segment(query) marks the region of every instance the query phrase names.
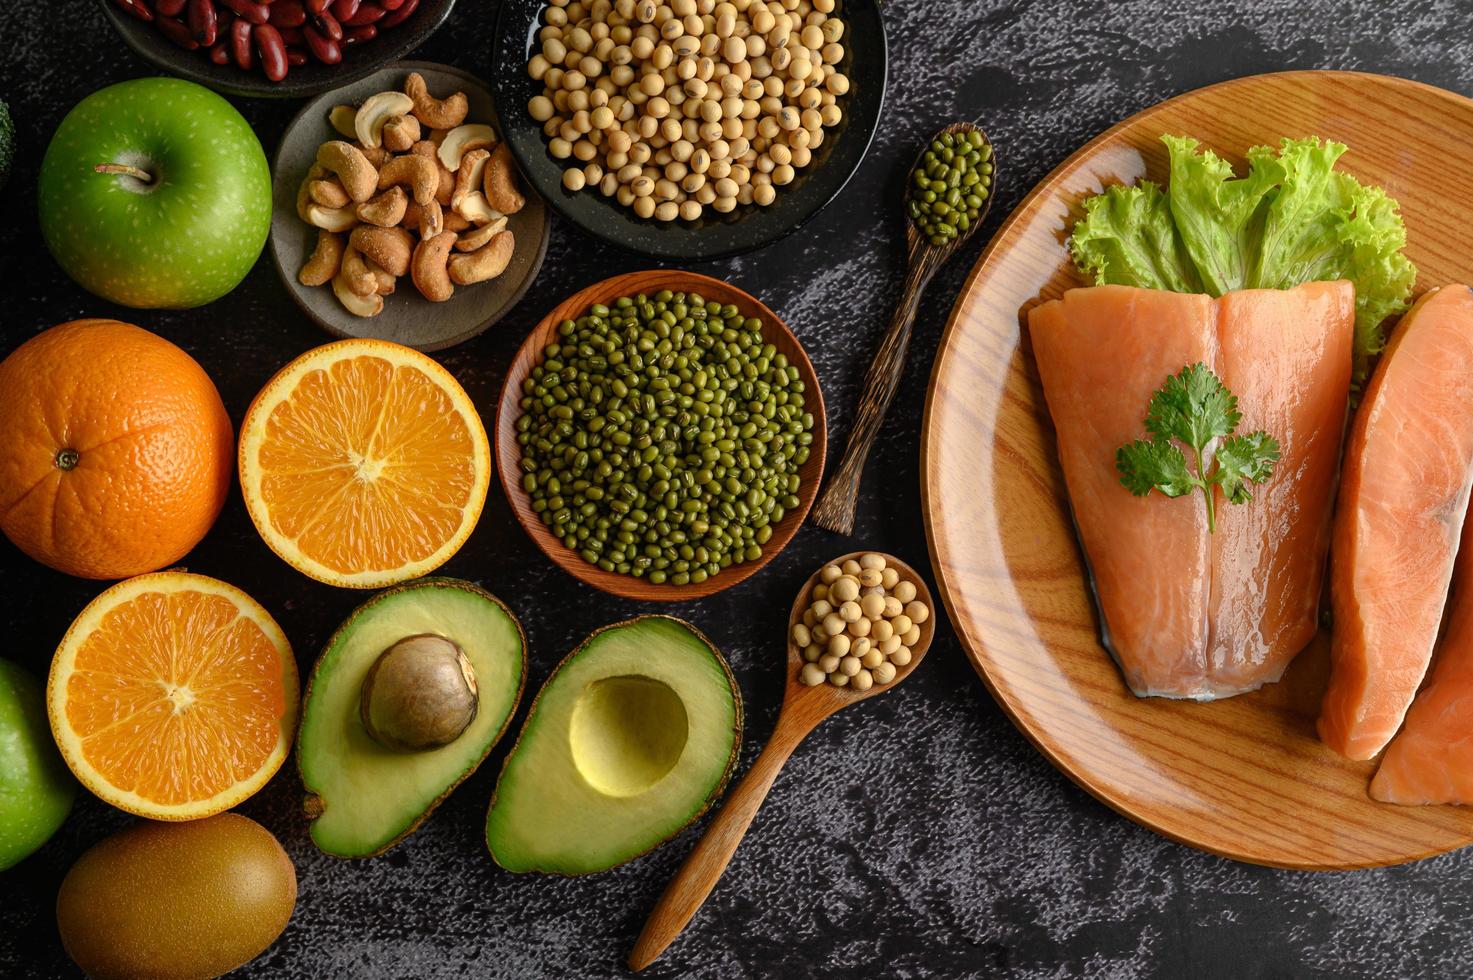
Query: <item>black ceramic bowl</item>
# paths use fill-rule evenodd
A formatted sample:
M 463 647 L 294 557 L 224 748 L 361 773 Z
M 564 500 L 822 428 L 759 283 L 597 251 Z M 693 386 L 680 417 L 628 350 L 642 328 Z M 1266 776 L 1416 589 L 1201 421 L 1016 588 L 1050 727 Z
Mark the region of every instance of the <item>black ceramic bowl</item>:
M 851 79 L 851 90 L 839 103 L 845 115 L 840 124 L 828 132 L 810 165 L 790 184 L 780 189 L 775 203 L 765 208 L 749 204 L 723 216 L 711 210 L 697 222 L 660 222 L 638 218 L 633 211 L 591 189 L 572 193 L 562 187 L 562 174 L 567 164 L 549 156 L 541 127 L 525 110 L 530 98 L 542 93 L 542 86 L 525 72 L 546 0 L 502 0 L 498 18 L 492 79 L 503 132 L 526 177 L 553 208 L 585 232 L 625 249 L 663 260 L 680 261 L 710 260 L 754 250 L 786 236 L 816 214 L 840 193 L 866 154 L 879 122 L 887 79 L 887 47 L 878 0 L 840 0 L 837 14 L 847 22 L 844 37 L 846 55 L 839 68 Z
M 216 66 L 200 51 L 187 51 L 177 46 L 151 23 L 143 22 L 120 8 L 114 0 L 100 0 L 102 8 L 123 40 L 138 54 L 163 70 L 227 94 L 249 97 L 302 98 L 354 82 L 403 57 L 427 39 L 447 18 L 456 0 L 419 0 L 417 10 L 401 24 L 368 42 L 345 49 L 341 64 L 329 67 L 309 58 L 307 65 L 292 68 L 281 82 L 271 82 L 257 70 L 243 71 L 234 65 Z M 151 9 L 156 0 L 147 0 Z

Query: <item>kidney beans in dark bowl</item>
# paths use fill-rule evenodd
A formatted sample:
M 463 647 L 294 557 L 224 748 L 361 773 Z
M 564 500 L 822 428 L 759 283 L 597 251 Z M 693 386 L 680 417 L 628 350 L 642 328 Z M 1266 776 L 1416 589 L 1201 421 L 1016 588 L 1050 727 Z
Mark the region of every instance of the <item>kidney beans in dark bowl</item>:
M 147 60 L 169 72 L 233 95 L 292 98 L 309 96 L 362 78 L 417 47 L 446 20 L 456 0 L 99 0 L 124 42 Z

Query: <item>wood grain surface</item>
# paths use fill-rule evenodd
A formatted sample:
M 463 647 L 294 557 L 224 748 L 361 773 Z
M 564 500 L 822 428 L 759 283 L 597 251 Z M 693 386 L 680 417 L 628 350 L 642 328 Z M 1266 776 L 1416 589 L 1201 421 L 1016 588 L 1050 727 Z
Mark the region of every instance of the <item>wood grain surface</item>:
M 822 392 L 811 361 L 790 328 L 770 309 L 752 295 L 727 282 L 696 273 L 664 269 L 618 275 L 588 286 L 562 301 L 533 329 L 513 359 L 501 391 L 495 426 L 495 454 L 502 485 L 515 516 L 540 549 L 562 569 L 583 582 L 623 598 L 667 602 L 701 598 L 738 584 L 756 573 L 787 545 L 806 517 L 816 495 L 824 467 L 827 429 Z M 804 386 L 804 407 L 814 418 L 809 458 L 800 468 L 799 506 L 786 512 L 757 560 L 731 566 L 701 582 L 684 585 L 655 584 L 634 576 L 605 571 L 565 545 L 532 509 L 530 497 L 521 485 L 520 450 L 515 427 L 521 412 L 522 385 L 565 320 L 581 318 L 594 303 L 610 303 L 619 297 L 652 294 L 663 289 L 698 293 L 708 300 L 734 305 L 745 315 L 762 319 L 764 338 L 797 367 Z
M 1313 869 L 1359 868 L 1413 860 L 1473 843 L 1473 808 L 1392 806 L 1371 801 L 1366 790 L 1375 762 L 1349 763 L 1319 742 L 1313 729 L 1328 669 L 1328 636 L 1322 631 L 1280 682 L 1254 693 L 1207 704 L 1134 698 L 1100 641 L 1043 396 L 1022 325 L 1027 309 L 1082 283 L 1064 247 L 1081 199 L 1112 183 L 1167 176 L 1162 134 L 1189 134 L 1240 166 L 1249 146 L 1314 135 L 1348 144 L 1341 166 L 1363 181 L 1379 184 L 1400 202 L 1409 234 L 1408 253 L 1419 269 L 1418 290 L 1473 276 L 1473 230 L 1466 214 L 1473 187 L 1473 101 L 1419 83 L 1355 72 L 1294 72 L 1237 79 L 1180 96 L 1124 120 L 1069 157 L 1024 200 L 987 247 L 956 303 L 934 366 L 922 437 L 922 491 L 929 544 L 941 595 L 969 657 L 1000 705 L 1045 756 L 1098 799 L 1170 838 L 1235 859 L 1273 866 Z
M 817 568 L 795 596 L 784 637 L 787 651 L 783 703 L 771 737 L 740 782 L 729 793 L 700 840 L 685 859 L 653 909 L 630 954 L 628 964 L 635 972 L 646 968 L 675 940 L 701 907 L 724 872 L 786 761 L 805 737 L 824 720 L 842 708 L 890 691 L 916 670 L 933 642 L 936 627 L 935 602 L 924 579 L 903 561 L 885 553 L 886 564 L 916 586 L 916 599 L 933 612 L 919 625 L 920 639 L 911 649 L 912 661 L 897 669 L 893 681 L 862 692 L 825 683 L 814 686 L 804 685 L 799 678 L 805 660 L 792 639 L 792 626 L 802 620 L 824 566 Z M 841 564 L 869 552 L 860 551 L 838 556 L 825 564 Z

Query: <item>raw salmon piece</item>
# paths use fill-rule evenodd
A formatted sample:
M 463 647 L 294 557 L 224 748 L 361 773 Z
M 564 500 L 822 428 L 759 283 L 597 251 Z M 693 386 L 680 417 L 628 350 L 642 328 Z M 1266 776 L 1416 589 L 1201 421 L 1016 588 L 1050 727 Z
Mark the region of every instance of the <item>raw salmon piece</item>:
M 1355 760 L 1369 759 L 1382 749 L 1398 729 L 1424 675 L 1436 640 L 1473 480 L 1473 293 L 1467 286 L 1448 286 L 1426 293 L 1402 319 L 1367 388 L 1348 445 L 1332 544 L 1332 601 L 1334 616 L 1331 676 L 1317 727 L 1328 746 Z
M 1430 682 L 1413 701 L 1400 732 L 1390 743 L 1370 787 L 1370 795 L 1377 800 L 1408 805 L 1473 803 L 1473 522 L 1465 521 L 1455 565 L 1453 598 L 1443 637 L 1438 645 Z
M 1247 691 L 1280 679 L 1290 662 L 1316 635 L 1351 379 L 1355 296 L 1353 283 L 1314 282 L 1289 290 L 1241 290 L 1218 299 L 1219 377 L 1239 399 L 1240 433 L 1264 430 L 1280 441 L 1281 456 L 1271 480 L 1252 489 L 1253 499 L 1242 505 L 1224 505 L 1219 495 L 1219 526 L 1213 538 L 1213 573 L 1209 611 L 1210 631 L 1207 656 L 1218 695 Z
M 1353 285 L 1316 282 L 1290 290 L 1246 290 L 1220 298 L 1117 286 L 1078 288 L 1029 312 L 1031 337 L 1057 439 L 1072 508 L 1091 573 L 1106 644 L 1135 694 L 1207 700 L 1239 694 L 1275 680 L 1315 633 L 1340 446 L 1349 392 L 1354 316 Z M 1217 532 L 1209 534 L 1200 493 L 1172 500 L 1160 496 L 1134 497 L 1121 485 L 1113 463 L 1116 448 L 1144 435 L 1143 419 L 1149 399 L 1169 376 L 1200 360 L 1239 397 L 1240 433 L 1263 428 L 1280 441 L 1281 457 L 1269 482 L 1253 488 L 1250 503 L 1231 506 L 1219 495 Z
M 1137 498 L 1122 486 L 1114 466 L 1115 449 L 1143 435 L 1142 420 L 1148 400 L 1168 376 L 1190 363 L 1216 361 L 1213 302 L 1209 297 L 1110 285 L 1074 290 L 1029 312 L 1033 351 L 1056 430 L 1059 455 L 1101 613 L 1105 645 L 1117 659 L 1129 688 L 1141 695 L 1193 696 L 1205 684 L 1209 549 L 1205 511 L 1199 499 Z

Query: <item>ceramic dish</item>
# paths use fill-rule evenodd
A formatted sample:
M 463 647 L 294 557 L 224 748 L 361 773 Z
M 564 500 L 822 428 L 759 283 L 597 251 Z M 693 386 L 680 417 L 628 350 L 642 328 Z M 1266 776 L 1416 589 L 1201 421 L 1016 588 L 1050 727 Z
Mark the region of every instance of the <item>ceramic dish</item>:
M 1210 703 L 1135 698 L 1101 645 L 1049 421 L 1029 347 L 1020 330 L 1021 311 L 1082 284 L 1061 241 L 1082 199 L 1109 183 L 1166 177 L 1161 134 L 1191 134 L 1241 167 L 1241 153 L 1252 145 L 1314 135 L 1348 144 L 1341 166 L 1363 181 L 1379 185 L 1400 202 L 1410 240 L 1407 253 L 1420 270 L 1419 288 L 1467 279 L 1473 231 L 1454 211 L 1473 198 L 1473 160 L 1448 150 L 1473 140 L 1473 101 L 1410 81 L 1354 73 L 1298 72 L 1238 79 L 1175 98 L 1121 122 L 1069 158 L 1033 191 L 999 230 L 970 276 L 952 314 L 933 369 L 922 443 L 924 512 L 940 592 L 968 655 L 999 703 L 1043 754 L 1084 788 L 1122 813 L 1175 840 L 1236 859 L 1274 866 L 1315 869 L 1357 868 L 1412 860 L 1473 843 L 1473 808 L 1395 806 L 1371 801 L 1366 789 L 1376 763 L 1347 761 L 1317 740 L 1314 726 L 1328 671 L 1328 637 L 1324 632 L 1298 657 L 1283 680 L 1253 693 Z
M 840 101 L 845 117 L 826 137 L 810 165 L 778 193 L 775 203 L 765 208 L 749 204 L 723 216 L 710 210 L 696 222 L 662 222 L 638 218 L 633 211 L 593 190 L 569 192 L 561 184 L 565 163 L 550 157 L 541 128 L 525 111 L 529 100 L 542 92 L 542 85 L 529 77 L 526 69 L 544 0 L 504 0 L 499 9 L 492 81 L 504 110 L 502 123 L 513 152 L 534 186 L 562 216 L 587 233 L 627 250 L 664 260 L 704 261 L 754 250 L 786 236 L 815 215 L 840 193 L 866 154 L 877 127 L 883 105 L 887 75 L 887 47 L 878 0 L 840 0 L 836 14 L 846 19 L 846 58 L 838 66 L 852 80 L 851 92 Z
M 384 311 L 375 317 L 358 317 L 345 310 L 328 286 L 301 286 L 296 275 L 315 245 L 318 230 L 302 221 L 294 208 L 298 189 L 322 142 L 340 137 L 328 120 L 329 109 L 338 104 L 356 105 L 379 91 L 402 89 L 403 79 L 412 70 L 424 76 L 431 92 L 442 97 L 460 89 L 469 96 L 471 121 L 492 121 L 496 117 L 491 97 L 484 84 L 470 74 L 450 66 L 412 61 L 393 65 L 345 87 L 328 92 L 306 105 L 286 128 L 273 163 L 273 214 L 270 246 L 278 274 L 299 307 L 322 328 L 336 337 L 365 337 L 393 341 L 425 351 L 443 349 L 476 336 L 507 313 L 527 292 L 545 257 L 549 233 L 546 210 L 540 198 L 521 181 L 528 203 L 509 219 L 508 226 L 515 236 L 516 248 L 510 265 L 498 279 L 458 288 L 450 300 L 437 304 L 425 300 L 405 276 L 394 293 L 385 298 Z
M 271 82 L 257 70 L 243 71 L 233 64 L 217 66 L 199 51 L 185 51 L 163 35 L 153 24 L 141 21 L 119 8 L 113 0 L 100 0 L 103 11 L 125 43 L 144 59 L 171 74 L 186 78 L 227 94 L 249 97 L 303 98 L 356 81 L 417 48 L 446 21 L 456 0 L 419 0 L 418 8 L 404 23 L 366 43 L 345 50 L 341 64 L 330 67 L 310 59 L 306 65 L 291 68 L 282 82 Z
M 530 333 L 512 362 L 500 396 L 495 426 L 495 450 L 502 487 L 519 522 L 543 552 L 569 574 L 606 592 L 625 598 L 669 602 L 700 598 L 736 585 L 755 574 L 786 546 L 805 519 L 815 497 L 824 468 L 826 445 L 826 424 L 822 392 L 811 362 L 789 327 L 760 301 L 729 283 L 687 271 L 657 270 L 615 276 L 581 290 L 557 305 Z M 805 407 L 814 417 L 809 459 L 800 468 L 799 506 L 785 513 L 759 559 L 727 568 L 703 582 L 684 585 L 654 584 L 633 576 L 604 571 L 564 545 L 532 510 L 530 498 L 521 485 L 520 452 L 515 426 L 521 412 L 522 385 L 563 321 L 584 315 L 592 304 L 664 289 L 698 293 L 707 299 L 736 305 L 746 315 L 762 318 L 765 339 L 797 366 L 805 389 Z

